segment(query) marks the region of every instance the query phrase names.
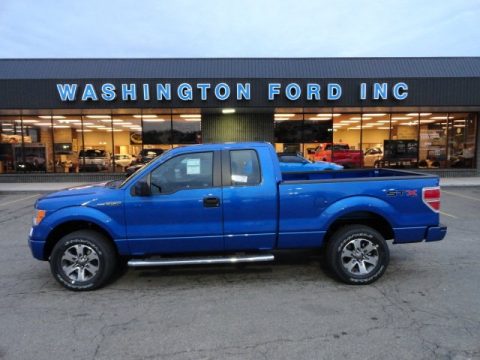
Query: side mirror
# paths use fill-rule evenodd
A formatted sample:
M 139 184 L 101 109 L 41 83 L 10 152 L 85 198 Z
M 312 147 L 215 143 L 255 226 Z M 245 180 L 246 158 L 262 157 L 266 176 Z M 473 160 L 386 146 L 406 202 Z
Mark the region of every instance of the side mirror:
M 138 196 L 149 196 L 152 194 L 151 193 L 150 187 L 147 182 L 143 181 L 139 181 L 134 185 L 133 190 L 133 195 Z

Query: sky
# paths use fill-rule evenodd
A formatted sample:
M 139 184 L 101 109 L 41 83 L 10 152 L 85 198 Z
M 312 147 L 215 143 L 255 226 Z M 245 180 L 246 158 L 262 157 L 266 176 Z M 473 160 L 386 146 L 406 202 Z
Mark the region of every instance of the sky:
M 332 0 L 328 1 L 304 0 L 287 1 L 261 0 L 221 1 L 143 0 L 0 0 L 0 58 L 106 58 L 225 57 L 358 57 L 397 56 L 480 56 L 480 0 L 475 0 L 410 0 L 394 1 Z

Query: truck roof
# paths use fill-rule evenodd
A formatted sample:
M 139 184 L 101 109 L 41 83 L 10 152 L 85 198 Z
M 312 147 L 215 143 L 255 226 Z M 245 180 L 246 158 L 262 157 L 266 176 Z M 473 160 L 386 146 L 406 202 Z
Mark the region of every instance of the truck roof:
M 171 154 L 177 154 L 185 152 L 189 152 L 193 150 L 207 151 L 211 151 L 229 149 L 238 149 L 255 148 L 267 146 L 271 146 L 271 144 L 267 142 L 227 142 L 223 143 L 201 144 L 190 145 L 175 148 L 171 150 Z

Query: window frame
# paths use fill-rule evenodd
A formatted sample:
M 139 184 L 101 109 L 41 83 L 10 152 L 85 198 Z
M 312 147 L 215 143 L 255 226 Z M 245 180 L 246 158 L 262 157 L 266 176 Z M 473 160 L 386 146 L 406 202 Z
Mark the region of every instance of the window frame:
M 149 171 L 147 175 L 139 179 L 138 181 L 146 181 L 150 189 L 151 196 L 155 196 L 168 195 L 174 194 L 180 191 L 190 190 L 209 189 L 219 187 L 221 186 L 220 173 L 221 173 L 220 160 L 220 155 L 218 151 L 208 150 L 210 151 L 202 151 L 192 152 L 180 154 L 173 156 L 160 164 L 150 171 Z M 207 154 L 212 153 L 212 186 L 204 187 L 196 187 L 182 188 L 172 191 L 168 192 L 154 193 L 152 190 L 152 185 L 151 181 L 152 173 L 165 164 L 170 161 L 176 158 L 186 156 L 198 154 Z
M 263 175 L 262 168 L 259 155 L 257 150 L 253 148 L 246 148 L 242 149 L 230 149 L 222 151 L 222 186 L 241 187 L 253 187 L 260 186 L 263 182 Z M 258 165 L 259 173 L 259 182 L 255 184 L 233 184 L 231 178 L 232 173 L 231 170 L 231 157 L 230 153 L 236 151 L 253 151 L 256 157 Z

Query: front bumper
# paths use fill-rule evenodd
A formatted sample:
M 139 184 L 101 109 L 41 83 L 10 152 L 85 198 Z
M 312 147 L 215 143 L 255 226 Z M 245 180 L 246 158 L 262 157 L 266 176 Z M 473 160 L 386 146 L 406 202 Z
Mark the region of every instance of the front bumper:
M 33 257 L 39 260 L 45 260 L 44 257 L 44 253 L 45 241 L 41 241 L 32 239 L 33 229 L 34 228 L 32 228 L 29 235 L 28 242 L 30 249 L 32 253 Z
M 438 241 L 443 239 L 446 235 L 447 231 L 447 227 L 442 225 L 441 225 L 437 227 L 429 227 L 426 232 L 425 239 L 427 242 L 434 241 Z

